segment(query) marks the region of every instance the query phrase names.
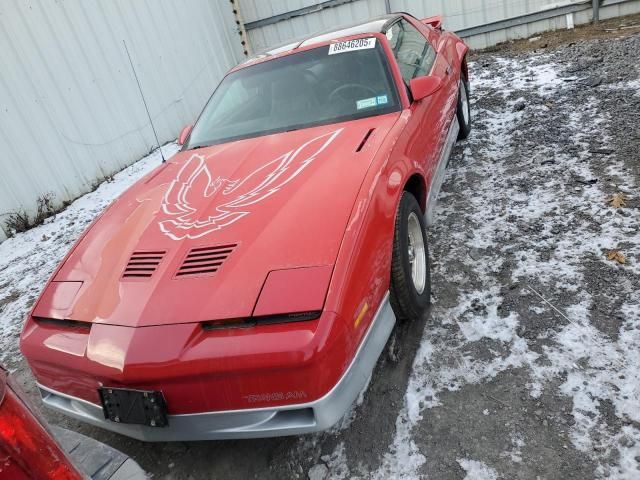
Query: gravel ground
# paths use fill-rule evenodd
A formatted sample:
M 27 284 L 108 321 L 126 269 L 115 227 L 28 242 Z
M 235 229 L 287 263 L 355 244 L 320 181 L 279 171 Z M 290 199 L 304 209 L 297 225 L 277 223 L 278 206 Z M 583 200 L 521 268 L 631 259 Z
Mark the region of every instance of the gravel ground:
M 501 49 L 474 55 L 471 67 L 474 123 L 472 137 L 455 149 L 439 201 L 435 227 L 429 234 L 432 259 L 433 305 L 422 320 L 398 326 L 360 403 L 331 432 L 301 437 L 247 441 L 145 444 L 47 413 L 51 421 L 91 435 L 128 453 L 158 479 L 250 478 L 375 479 L 396 478 L 475 479 L 640 478 L 640 197 L 638 193 L 640 136 L 640 34 L 617 38 L 571 42 L 534 52 L 517 49 Z M 48 225 L 0 245 L 0 315 L 5 334 L 0 340 L 4 359 L 35 398 L 32 380 L 14 345 L 22 316 L 65 248 L 104 204 L 84 198 Z M 153 163 L 153 158 L 116 178 L 117 187 L 103 186 L 91 195 L 109 197 Z

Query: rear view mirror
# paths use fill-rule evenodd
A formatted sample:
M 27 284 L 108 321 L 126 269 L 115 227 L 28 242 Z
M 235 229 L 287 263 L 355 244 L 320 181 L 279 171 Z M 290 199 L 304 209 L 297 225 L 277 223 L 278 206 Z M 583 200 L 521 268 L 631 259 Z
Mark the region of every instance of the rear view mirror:
M 442 81 L 439 77 L 433 76 L 423 76 L 415 78 L 410 81 L 410 88 L 413 99 L 417 101 L 430 96 L 437 92 L 442 86 Z
M 177 141 L 178 145 L 184 145 L 184 144 L 189 136 L 193 128 L 193 125 L 188 125 L 183 128 L 183 129 L 178 137 Z

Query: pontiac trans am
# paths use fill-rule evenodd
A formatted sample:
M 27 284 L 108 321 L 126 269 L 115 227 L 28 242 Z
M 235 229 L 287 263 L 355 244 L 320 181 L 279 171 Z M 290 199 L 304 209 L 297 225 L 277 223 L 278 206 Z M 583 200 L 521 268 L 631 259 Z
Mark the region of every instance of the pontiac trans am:
M 45 405 L 92 424 L 145 441 L 221 439 L 288 435 L 324 430 L 338 421 L 363 389 L 396 322 L 420 317 L 430 302 L 429 259 L 426 234 L 452 145 L 471 131 L 466 54 L 469 48 L 455 34 L 442 30 L 440 17 L 421 20 L 404 13 L 383 16 L 346 28 L 323 33 L 258 55 L 231 70 L 218 85 L 194 126 L 185 128 L 178 138 L 182 150 L 138 182 L 108 207 L 81 236 L 50 279 L 26 320 L 20 346 L 36 378 Z

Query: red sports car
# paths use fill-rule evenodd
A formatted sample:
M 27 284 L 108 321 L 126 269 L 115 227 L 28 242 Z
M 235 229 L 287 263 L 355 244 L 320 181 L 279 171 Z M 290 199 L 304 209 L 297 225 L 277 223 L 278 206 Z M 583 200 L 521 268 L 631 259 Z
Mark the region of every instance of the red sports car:
M 178 138 L 183 150 L 120 196 L 85 232 L 56 271 L 29 315 L 21 339 L 21 347 L 37 379 L 45 404 L 68 415 L 135 438 L 151 441 L 261 437 L 295 434 L 326 429 L 338 421 L 364 387 L 397 319 L 420 317 L 431 299 L 426 232 L 452 145 L 470 132 L 466 46 L 458 36 L 442 30 L 439 17 L 419 21 L 408 14 L 392 14 L 274 49 L 232 69 L 217 87 L 193 128 L 187 127 Z

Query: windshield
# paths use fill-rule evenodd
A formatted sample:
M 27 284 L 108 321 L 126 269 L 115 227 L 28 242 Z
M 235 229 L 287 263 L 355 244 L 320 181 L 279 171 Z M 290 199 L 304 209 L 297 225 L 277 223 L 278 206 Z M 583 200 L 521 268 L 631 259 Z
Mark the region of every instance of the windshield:
M 257 64 L 229 74 L 220 84 L 210 99 L 193 129 L 185 149 L 211 145 L 229 141 L 383 114 L 399 110 L 399 103 L 397 94 L 382 47 L 375 37 L 336 43 Z

